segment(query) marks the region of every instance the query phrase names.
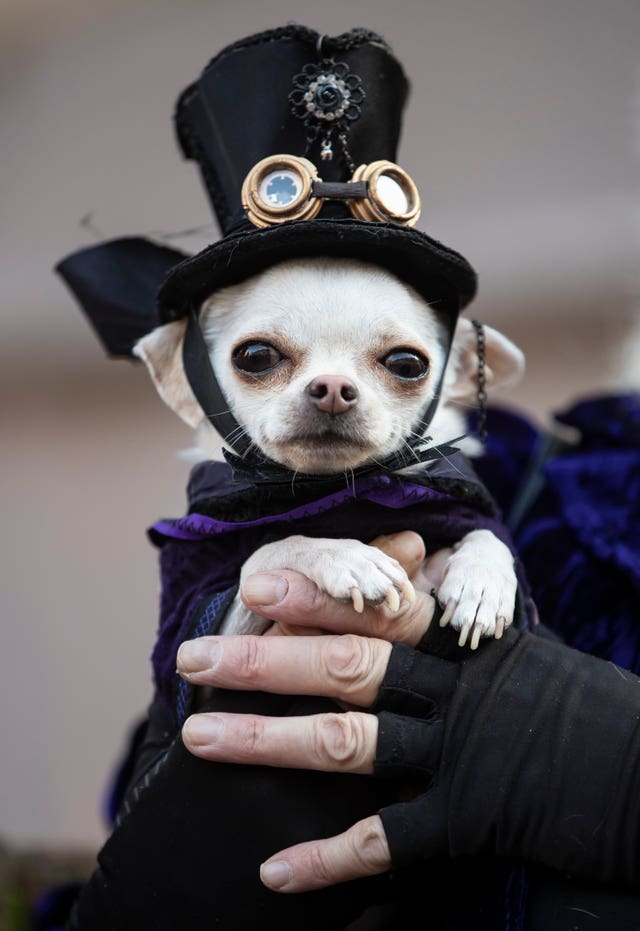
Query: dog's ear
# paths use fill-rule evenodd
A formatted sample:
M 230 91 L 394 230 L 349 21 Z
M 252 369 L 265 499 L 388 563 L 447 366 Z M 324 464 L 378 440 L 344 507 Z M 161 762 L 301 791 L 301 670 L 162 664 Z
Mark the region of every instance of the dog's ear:
M 446 392 L 449 398 L 458 399 L 475 397 L 478 385 L 478 358 L 476 329 L 468 319 L 459 317 L 452 346 L 451 359 L 446 381 Z M 500 332 L 487 325 L 483 325 L 485 344 L 485 381 L 487 389 L 496 389 L 515 384 L 522 378 L 525 368 L 525 357 L 521 350 Z
M 186 323 L 186 318 L 156 328 L 137 342 L 133 349 L 134 354 L 144 362 L 161 397 L 170 408 L 176 413 L 190 426 L 194 428 L 198 427 L 204 416 L 187 380 L 183 367 L 182 352 Z

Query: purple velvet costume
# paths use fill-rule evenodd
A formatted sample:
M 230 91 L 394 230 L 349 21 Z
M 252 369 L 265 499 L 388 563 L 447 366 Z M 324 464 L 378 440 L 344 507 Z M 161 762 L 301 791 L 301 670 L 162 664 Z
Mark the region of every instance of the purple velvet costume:
M 578 431 L 575 443 L 555 442 L 513 411 L 494 409 L 489 414 L 490 439 L 487 453 L 475 466 L 506 516 L 543 623 L 570 646 L 611 661 L 621 667 L 640 674 L 640 412 L 640 393 L 594 396 L 554 415 L 557 422 Z
M 473 529 L 490 529 L 515 553 L 515 547 L 491 497 L 462 453 L 422 466 L 416 475 L 374 474 L 360 477 L 346 487 L 344 478 L 296 485 L 256 486 L 234 481 L 228 464 L 204 461 L 193 469 L 188 489 L 189 513 L 181 519 L 158 521 L 150 530 L 151 539 L 161 548 L 162 598 L 158 639 L 152 656 L 157 691 L 174 710 L 178 725 L 189 712 L 189 688 L 175 676 L 175 659 L 178 646 L 186 639 L 216 631 L 237 585 L 241 567 L 251 553 L 265 542 L 295 534 L 317 537 L 346 537 L 368 542 L 379 534 L 411 529 L 422 534 L 428 553 L 453 544 Z M 534 612 L 525 587 L 521 586 L 526 602 L 526 616 L 518 622 L 532 624 Z

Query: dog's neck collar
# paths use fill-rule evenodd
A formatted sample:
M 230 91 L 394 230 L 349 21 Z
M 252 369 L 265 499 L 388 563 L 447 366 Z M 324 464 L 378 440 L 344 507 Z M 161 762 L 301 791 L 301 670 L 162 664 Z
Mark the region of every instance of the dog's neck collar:
M 431 437 L 419 437 L 407 442 L 402 449 L 378 461 L 332 474 L 310 474 L 292 470 L 251 450 L 241 457 L 223 448 L 224 459 L 232 467 L 234 481 L 256 484 L 273 484 L 310 483 L 325 484 L 333 479 L 346 479 L 349 484 L 356 479 L 364 476 L 383 473 L 387 474 L 396 472 L 414 465 L 447 459 L 460 451 L 456 444 L 465 437 L 460 436 L 447 443 L 436 446 L 430 445 Z
M 207 345 L 200 326 L 196 309 L 192 306 L 189 313 L 183 346 L 183 361 L 186 377 L 197 400 L 208 419 L 224 441 L 234 452 L 223 450 L 224 456 L 239 477 L 254 482 L 289 482 L 293 477 L 301 475 L 257 453 L 252 448 L 252 442 L 246 431 L 234 417 L 213 369 Z M 426 433 L 437 408 L 441 392 L 453 334 L 450 333 L 442 373 L 432 399 L 424 412 L 413 427 L 410 438 L 405 440 L 402 449 L 378 463 L 362 466 L 349 472 L 357 476 L 377 471 L 394 472 L 414 464 L 440 458 L 454 451 L 453 443 L 457 443 L 462 436 L 443 446 L 429 446 L 430 440 Z M 307 475 L 306 479 L 317 480 L 318 476 Z

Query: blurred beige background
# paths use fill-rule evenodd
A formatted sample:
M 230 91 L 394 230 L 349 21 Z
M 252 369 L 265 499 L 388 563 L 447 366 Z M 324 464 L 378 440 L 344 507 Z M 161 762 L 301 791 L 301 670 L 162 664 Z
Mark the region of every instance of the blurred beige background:
M 212 222 L 195 168 L 179 157 L 171 122 L 175 98 L 222 46 L 252 32 L 296 20 L 331 35 L 361 24 L 387 37 L 414 84 L 398 159 L 417 181 L 425 206 L 419 227 L 465 254 L 480 272 L 480 294 L 472 314 L 502 329 L 527 352 L 529 369 L 524 384 L 504 399 L 545 423 L 550 412 L 590 393 L 639 387 L 640 335 L 638 304 L 640 113 L 640 4 L 635 0 L 322 0 L 183 0 L 179 3 L 156 0 L 3 0 L 0 36 L 0 98 L 2 137 L 2 335 L 0 341 L 3 473 L 2 623 L 0 729 L 0 836 L 19 842 L 99 844 L 105 833 L 99 806 L 109 774 L 151 692 L 149 663 L 159 601 L 156 557 L 144 531 L 157 517 L 181 514 L 189 465 L 178 457 L 190 435 L 156 397 L 143 370 L 127 363 L 108 361 L 68 292 L 50 269 L 63 255 L 93 240 L 80 221 L 89 212 L 98 237 L 177 231 Z M 204 239 L 218 237 L 213 224 Z

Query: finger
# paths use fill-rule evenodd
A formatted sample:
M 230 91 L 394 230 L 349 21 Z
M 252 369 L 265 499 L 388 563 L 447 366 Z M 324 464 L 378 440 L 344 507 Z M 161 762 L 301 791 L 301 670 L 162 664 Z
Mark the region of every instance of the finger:
M 437 592 L 441 587 L 445 577 L 449 556 L 453 554 L 451 547 L 446 549 L 439 550 L 429 555 L 423 562 L 415 574 L 412 578 L 413 584 L 418 590 L 425 591 L 430 591 L 434 588 Z
M 273 891 L 293 893 L 317 889 L 354 879 L 379 874 L 389 869 L 391 864 L 389 848 L 381 819 L 375 815 L 357 823 L 341 835 L 321 840 L 303 843 L 279 852 L 261 865 L 260 874 L 262 882 Z
M 185 642 L 180 646 L 177 657 L 177 672 L 195 685 L 208 685 L 239 690 L 264 691 L 275 693 L 324 696 L 363 707 L 369 706 L 376 698 L 388 664 L 391 647 L 389 641 L 346 634 L 342 636 L 281 637 L 239 636 L 205 637 Z
M 220 712 L 196 714 L 187 719 L 182 730 L 183 742 L 192 754 L 210 761 L 305 769 L 329 772 L 370 774 L 373 770 L 377 742 L 378 720 L 376 716 L 362 712 L 349 711 L 290 717 L 271 717 L 248 714 L 233 714 Z
M 408 575 L 412 576 L 418 569 L 425 557 L 425 545 L 420 535 L 412 531 L 403 531 L 398 533 L 386 535 L 379 535 L 369 544 L 376 547 L 399 562 Z
M 386 603 L 379 605 L 364 604 L 361 612 L 355 610 L 352 602 L 339 602 L 323 592 L 305 576 L 291 570 L 280 570 L 276 572 L 262 572 L 251 575 L 244 581 L 241 596 L 246 607 L 254 613 L 278 623 L 285 633 L 287 627 L 298 633 L 300 627 L 320 628 L 327 632 L 338 632 L 348 631 L 394 642 L 399 641 L 414 646 L 425 633 L 432 618 L 435 604 L 432 597 L 425 592 L 418 591 L 414 601 L 403 600 L 396 612 Z

